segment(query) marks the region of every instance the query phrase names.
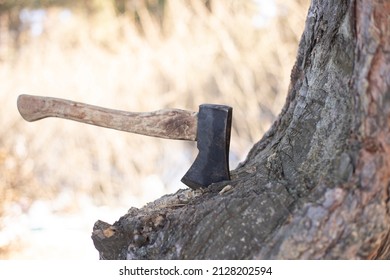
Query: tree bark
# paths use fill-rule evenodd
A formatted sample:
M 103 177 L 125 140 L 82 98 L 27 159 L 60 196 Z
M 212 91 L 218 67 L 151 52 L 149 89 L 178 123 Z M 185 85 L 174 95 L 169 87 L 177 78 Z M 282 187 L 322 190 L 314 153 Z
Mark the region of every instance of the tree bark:
M 327 1 L 313 0 L 309 9 L 295 64 L 291 76 L 291 82 L 285 106 L 272 127 L 252 149 L 243 163 L 232 174 L 232 181 L 211 185 L 205 192 L 185 190 L 164 197 L 139 209 L 133 208 L 113 225 L 98 221 L 95 225 L 92 237 L 101 259 L 390 259 L 390 17 L 390 2 L 382 0 L 361 0 Z

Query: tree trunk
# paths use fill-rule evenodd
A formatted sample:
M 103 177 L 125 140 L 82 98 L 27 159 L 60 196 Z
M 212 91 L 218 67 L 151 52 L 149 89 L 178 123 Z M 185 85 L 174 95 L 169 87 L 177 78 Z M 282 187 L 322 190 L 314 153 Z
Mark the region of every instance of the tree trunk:
M 204 192 L 184 190 L 172 195 L 165 196 L 141 209 L 133 208 L 113 225 L 97 221 L 92 237 L 101 259 L 390 259 L 390 17 L 390 2 L 385 0 L 361 0 L 327 1 L 313 0 L 308 12 L 305 29 L 300 43 L 296 62 L 291 75 L 291 82 L 286 103 L 280 115 L 271 128 L 249 153 L 247 158 L 232 174 L 232 181 L 212 185 Z

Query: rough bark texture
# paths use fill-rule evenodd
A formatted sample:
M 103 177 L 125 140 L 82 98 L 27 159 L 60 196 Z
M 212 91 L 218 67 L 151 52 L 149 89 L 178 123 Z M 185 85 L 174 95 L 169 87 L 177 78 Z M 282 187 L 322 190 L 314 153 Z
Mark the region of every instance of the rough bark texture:
M 133 208 L 113 225 L 97 221 L 92 237 L 102 259 L 350 259 L 390 259 L 390 20 L 390 2 L 381 0 L 341 1 L 327 1 L 313 0 L 309 9 L 305 28 L 300 44 L 296 63 L 291 75 L 291 83 L 286 103 L 278 119 L 264 137 L 253 148 L 245 161 L 232 173 L 232 181 L 213 185 L 205 192 L 184 190 L 172 195 L 168 195 L 140 209 Z

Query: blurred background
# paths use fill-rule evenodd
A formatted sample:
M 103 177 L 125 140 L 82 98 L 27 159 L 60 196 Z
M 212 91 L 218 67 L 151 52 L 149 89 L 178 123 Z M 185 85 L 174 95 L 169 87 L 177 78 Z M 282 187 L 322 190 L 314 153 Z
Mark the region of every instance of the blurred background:
M 94 222 L 99 219 L 113 223 L 131 207 L 139 207 L 163 195 L 185 187 L 180 180 L 197 155 L 196 144 L 191 142 L 151 138 L 60 119 L 46 119 L 33 123 L 24 122 L 17 110 L 16 101 L 18 94 L 31 94 L 58 97 L 115 109 L 131 111 L 150 111 L 166 108 L 178 108 L 198 111 L 198 104 L 207 103 L 227 104 L 233 107 L 233 124 L 231 144 L 230 166 L 233 170 L 274 121 L 284 103 L 290 75 L 309 4 L 309 0 L 144 0 L 0 0 L 0 259 L 97 259 L 98 255 L 90 238 Z

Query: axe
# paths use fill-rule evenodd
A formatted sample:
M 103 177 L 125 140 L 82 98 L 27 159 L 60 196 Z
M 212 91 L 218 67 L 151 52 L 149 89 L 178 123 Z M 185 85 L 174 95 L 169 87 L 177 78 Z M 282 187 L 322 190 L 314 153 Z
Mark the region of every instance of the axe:
M 108 128 L 161 138 L 197 141 L 198 154 L 194 162 L 181 181 L 192 189 L 205 188 L 214 183 L 230 180 L 229 163 L 229 151 L 232 115 L 232 108 L 228 106 L 211 104 L 203 104 L 199 106 L 199 112 L 194 112 L 176 109 L 166 109 L 152 112 L 142 113 L 129 112 L 104 108 L 87 104 L 57 98 L 26 95 L 19 95 L 17 102 L 18 110 L 25 120 L 32 122 L 48 117 L 57 117 Z

